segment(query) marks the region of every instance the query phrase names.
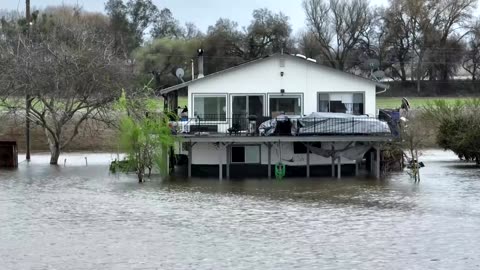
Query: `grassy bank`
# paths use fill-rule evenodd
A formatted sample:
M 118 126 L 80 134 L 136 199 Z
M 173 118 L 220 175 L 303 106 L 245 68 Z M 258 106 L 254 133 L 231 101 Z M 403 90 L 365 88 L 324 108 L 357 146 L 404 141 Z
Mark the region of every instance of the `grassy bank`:
M 79 133 L 74 140 L 70 143 L 65 151 L 93 151 L 106 152 L 116 151 L 118 147 L 117 141 L 118 131 L 114 128 L 97 121 L 89 120 L 82 125 Z M 0 140 L 16 140 L 21 151 L 25 151 L 25 122 L 23 118 L 11 115 L 0 115 L 0 120 L 3 123 L 0 127 Z M 41 127 L 32 124 L 31 133 L 31 139 L 32 151 L 39 151 L 43 152 L 49 150 L 45 132 Z M 66 133 L 71 133 L 73 129 L 73 124 L 67 127 Z
M 409 101 L 412 108 L 415 109 L 421 108 L 426 105 L 426 104 L 435 100 L 445 100 L 449 103 L 454 103 L 457 101 L 462 101 L 470 98 L 464 97 L 411 97 L 413 98 L 407 97 Z M 377 109 L 395 109 L 400 107 L 402 98 L 400 97 L 377 97 Z

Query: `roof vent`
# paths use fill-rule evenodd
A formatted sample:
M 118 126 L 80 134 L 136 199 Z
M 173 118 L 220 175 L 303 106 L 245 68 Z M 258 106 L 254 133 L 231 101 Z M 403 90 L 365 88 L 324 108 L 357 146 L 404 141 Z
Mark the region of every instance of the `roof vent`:
M 304 55 L 300 54 L 296 54 L 295 56 L 305 59 L 306 59 L 308 58 Z
M 316 60 L 312 58 L 307 58 L 307 60 L 312 62 L 317 63 L 317 60 Z

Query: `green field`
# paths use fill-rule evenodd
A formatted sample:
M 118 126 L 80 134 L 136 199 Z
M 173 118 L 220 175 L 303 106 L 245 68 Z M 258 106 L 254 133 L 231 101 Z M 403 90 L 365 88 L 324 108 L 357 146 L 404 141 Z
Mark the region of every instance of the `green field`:
M 437 100 L 446 100 L 446 101 L 454 103 L 458 100 L 466 100 L 470 98 L 441 97 L 416 97 L 410 98 L 406 97 L 409 101 L 412 108 L 420 108 L 430 102 Z M 400 107 L 402 98 L 400 97 L 378 97 L 377 100 L 377 108 L 382 109 L 395 109 Z

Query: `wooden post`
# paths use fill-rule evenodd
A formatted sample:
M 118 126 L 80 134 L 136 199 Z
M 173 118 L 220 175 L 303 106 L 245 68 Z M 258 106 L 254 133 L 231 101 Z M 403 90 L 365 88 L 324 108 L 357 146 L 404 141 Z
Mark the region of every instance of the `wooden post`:
M 227 156 L 226 173 L 226 177 L 229 181 L 230 177 L 230 171 L 231 155 L 231 145 L 230 143 L 227 147 Z
M 271 143 L 267 143 L 268 153 L 268 178 L 270 181 L 271 177 L 271 151 L 272 145 Z
M 310 152 L 309 145 L 311 145 L 307 143 L 306 145 L 307 149 L 306 158 L 306 177 L 309 178 L 310 178 Z
M 377 179 L 380 179 L 381 177 L 380 164 L 381 166 L 381 152 L 379 147 L 377 148 L 376 149 L 376 167 L 375 174 L 377 175 L 375 175 Z
M 219 163 L 219 180 L 222 181 L 223 179 L 223 167 L 222 150 L 223 150 L 221 146 L 223 145 L 220 143 L 218 143 L 218 147 Z
M 370 175 L 372 176 L 376 176 L 373 174 L 375 174 L 374 170 L 375 166 L 374 161 L 375 163 L 374 157 L 375 159 L 374 155 L 375 156 L 374 152 L 371 152 L 370 155 Z
M 30 117 L 31 103 L 30 96 L 28 92 L 26 92 L 25 100 L 26 104 L 26 124 L 25 128 L 26 134 L 26 160 L 29 162 L 31 159 L 31 129 L 30 125 L 31 121 Z M 31 25 L 30 26 L 31 21 L 30 6 L 30 0 L 26 0 L 26 14 L 27 32 L 28 39 L 29 37 Z
M 355 163 L 355 176 L 357 176 L 358 178 L 359 174 L 359 169 L 360 163 L 359 165 L 360 162 L 356 160 Z
M 192 150 L 193 146 L 191 142 L 189 142 L 188 145 L 188 178 L 191 178 L 192 176 Z
M 341 162 L 341 158 L 339 155 L 338 159 L 337 172 L 337 178 L 340 179 L 341 179 L 341 170 L 342 166 Z
M 331 165 L 332 178 L 336 177 L 335 176 L 335 160 L 334 155 L 335 157 L 334 153 L 335 149 L 333 142 L 332 144 L 332 150 Z

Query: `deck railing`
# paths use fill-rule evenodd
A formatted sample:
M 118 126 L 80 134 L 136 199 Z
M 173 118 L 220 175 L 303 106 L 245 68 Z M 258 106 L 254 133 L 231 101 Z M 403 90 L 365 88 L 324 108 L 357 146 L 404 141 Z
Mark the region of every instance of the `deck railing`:
M 200 117 L 176 122 L 175 131 L 179 134 L 185 134 L 203 136 L 275 136 L 347 136 L 391 136 L 393 126 L 385 121 L 370 117 L 357 117 L 345 118 L 335 117 L 309 118 L 305 117 L 284 119 L 282 115 L 273 120 L 269 117 L 247 117 L 243 116 L 225 117 L 225 115 L 203 115 Z

